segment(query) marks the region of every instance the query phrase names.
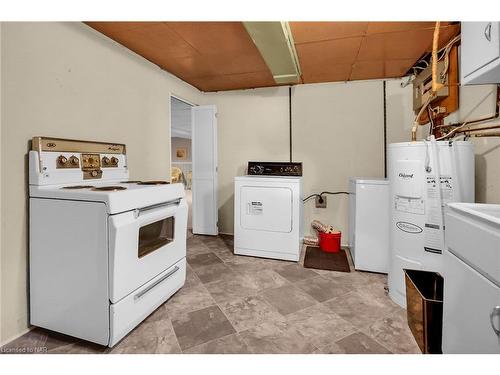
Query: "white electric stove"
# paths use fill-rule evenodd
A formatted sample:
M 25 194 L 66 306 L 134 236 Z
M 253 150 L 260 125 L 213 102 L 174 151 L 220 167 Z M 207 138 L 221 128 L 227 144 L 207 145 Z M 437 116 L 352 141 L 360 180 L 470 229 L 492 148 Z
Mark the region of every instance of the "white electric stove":
M 30 323 L 34 325 L 104 345 L 113 346 L 153 311 L 184 285 L 186 274 L 186 243 L 187 207 L 182 184 L 170 184 L 165 181 L 129 181 L 125 144 L 117 144 L 34 137 L 29 155 L 30 233 Z

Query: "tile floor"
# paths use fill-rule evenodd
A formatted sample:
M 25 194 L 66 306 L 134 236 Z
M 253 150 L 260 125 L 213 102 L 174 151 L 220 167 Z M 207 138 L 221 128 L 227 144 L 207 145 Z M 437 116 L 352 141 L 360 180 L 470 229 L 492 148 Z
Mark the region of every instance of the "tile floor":
M 4 347 L 4 352 L 18 349 L 56 353 L 421 353 L 406 323 L 406 312 L 389 299 L 384 290 L 386 275 L 357 272 L 346 273 L 306 269 L 301 264 L 233 255 L 233 239 L 229 236 L 210 237 L 206 236 L 189 236 L 187 250 L 188 272 L 185 286 L 112 349 L 100 346 L 37 328 Z

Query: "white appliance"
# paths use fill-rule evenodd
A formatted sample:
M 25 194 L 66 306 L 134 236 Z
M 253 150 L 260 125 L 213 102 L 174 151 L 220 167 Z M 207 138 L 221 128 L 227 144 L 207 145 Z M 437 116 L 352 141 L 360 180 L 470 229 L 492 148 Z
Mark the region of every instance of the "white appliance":
M 472 143 L 463 141 L 419 141 L 390 144 L 388 148 L 388 165 L 390 188 L 391 222 L 390 233 L 390 265 L 388 277 L 389 295 L 399 306 L 406 307 L 406 295 L 403 269 L 411 269 L 431 271 L 442 273 L 444 242 L 443 207 L 450 202 L 474 202 L 474 156 Z
M 446 214 L 446 239 L 447 249 L 444 254 L 444 293 L 443 316 L 443 353 L 500 353 L 500 205 L 456 203 L 449 205 Z
M 461 22 L 461 46 L 460 59 L 461 85 L 480 84 L 489 84 L 500 83 L 500 22 L 483 21 L 481 22 Z
M 299 261 L 303 232 L 302 177 L 266 176 L 241 176 L 235 178 L 234 236 L 234 253 L 238 255 L 245 255 L 294 261 Z
M 125 145 L 35 137 L 29 155 L 30 235 L 30 323 L 34 325 L 104 345 L 113 346 L 185 283 L 185 268 L 186 243 L 187 209 L 182 184 L 171 184 L 161 181 L 129 181 Z
M 350 208 L 349 225 L 349 247 L 353 260 L 355 269 L 359 270 L 383 273 L 388 273 L 389 251 L 389 183 L 387 179 L 362 178 L 350 178 L 349 204 Z

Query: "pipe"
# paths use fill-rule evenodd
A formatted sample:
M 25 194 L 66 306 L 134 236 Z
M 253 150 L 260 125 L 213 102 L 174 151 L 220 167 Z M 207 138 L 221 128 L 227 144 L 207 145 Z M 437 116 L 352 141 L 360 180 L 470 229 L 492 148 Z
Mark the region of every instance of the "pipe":
M 479 131 L 495 129 L 499 129 L 500 128 L 500 124 L 495 124 L 495 125 L 480 127 L 476 128 L 472 128 L 456 131 L 459 133 L 466 133 Z
M 431 92 L 431 93 L 426 101 L 423 106 L 422 106 L 415 119 L 414 124 L 412 128 L 412 142 L 415 142 L 417 137 L 417 129 L 420 124 L 419 125 L 419 120 L 422 115 L 424 111 L 430 103 L 434 98 L 435 97 L 435 93 Z
M 434 33 L 433 36 L 432 59 L 432 92 L 436 93 L 437 91 L 443 87 L 443 84 L 439 83 L 437 80 L 437 75 L 438 53 L 439 34 L 440 28 L 440 23 L 441 22 L 437 21 L 435 27 Z
M 474 134 L 470 134 L 470 137 L 500 137 L 500 132 L 491 132 L 489 133 L 484 133 Z

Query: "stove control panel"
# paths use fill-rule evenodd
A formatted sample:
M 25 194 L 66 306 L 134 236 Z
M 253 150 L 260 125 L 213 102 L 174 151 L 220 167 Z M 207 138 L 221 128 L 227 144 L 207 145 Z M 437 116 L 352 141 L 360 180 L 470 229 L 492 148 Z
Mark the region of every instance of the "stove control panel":
M 30 154 L 30 184 L 39 185 L 60 184 L 91 179 L 114 180 L 128 180 L 128 174 L 126 149 L 124 144 L 54 138 L 48 137 L 33 137 Z
M 258 175 L 281 176 L 302 176 L 302 162 L 262 162 L 248 161 L 248 175 Z

